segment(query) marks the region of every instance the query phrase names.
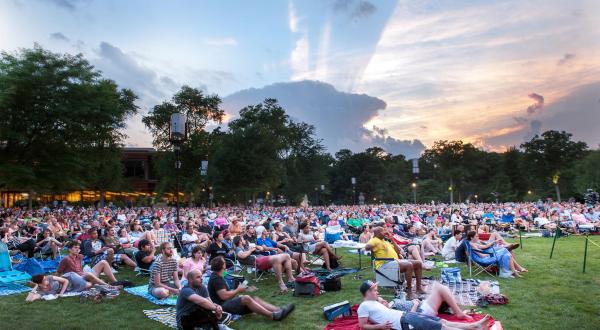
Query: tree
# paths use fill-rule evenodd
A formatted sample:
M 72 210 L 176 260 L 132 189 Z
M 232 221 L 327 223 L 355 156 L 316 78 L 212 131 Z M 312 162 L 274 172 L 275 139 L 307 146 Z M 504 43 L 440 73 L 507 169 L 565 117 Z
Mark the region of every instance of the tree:
M 576 176 L 575 185 L 577 193 L 584 195 L 588 189 L 592 189 L 596 191 L 600 191 L 600 150 L 595 150 L 590 152 L 584 158 L 577 162 L 575 166 L 575 170 Z
M 583 158 L 586 154 L 588 147 L 585 142 L 576 142 L 571 140 L 572 134 L 562 131 L 560 132 L 551 130 L 545 132 L 540 136 L 535 136 L 532 140 L 521 145 L 524 150 L 525 158 L 532 178 L 536 183 L 536 190 L 548 195 L 554 186 L 558 199 L 560 199 L 560 188 L 562 187 L 570 194 L 574 193 L 573 185 L 572 168 L 576 161 Z
M 169 140 L 170 124 L 170 118 L 173 113 L 179 112 L 184 114 L 187 119 L 187 140 L 182 143 L 180 154 L 181 163 L 180 174 L 182 185 L 181 189 L 189 202 L 201 196 L 201 189 L 206 186 L 207 182 L 200 174 L 201 161 L 209 159 L 209 151 L 213 142 L 214 135 L 207 132 L 206 127 L 211 121 L 221 123 L 225 112 L 220 108 L 221 100 L 218 95 L 204 95 L 200 90 L 184 85 L 172 98 L 170 102 L 166 101 L 154 107 L 142 120 L 153 136 L 153 145 L 158 151 L 156 166 L 157 175 L 161 178 L 158 188 L 159 192 L 173 191 L 175 186 L 176 171 L 174 166 L 175 162 L 175 155 Z
M 90 171 L 95 163 L 95 153 L 121 145 L 125 135 L 121 132 L 127 118 L 137 112 L 135 93 L 127 89 L 119 89 L 113 81 L 104 78 L 80 55 L 57 54 L 47 51 L 36 45 L 33 49 L 23 49 L 13 55 L 2 51 L 0 60 L 0 188 L 14 190 L 29 191 L 30 201 L 34 192 L 64 192 L 75 189 L 82 189 L 90 184 Z M 109 181 L 122 173 L 103 172 L 103 176 L 97 176 L 95 180 Z M 119 153 L 109 153 L 107 161 L 121 159 Z

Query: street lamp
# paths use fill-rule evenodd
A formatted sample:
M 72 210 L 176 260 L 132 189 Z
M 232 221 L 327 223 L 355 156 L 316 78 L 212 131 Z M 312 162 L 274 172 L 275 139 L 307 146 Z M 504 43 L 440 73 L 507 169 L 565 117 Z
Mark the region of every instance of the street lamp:
M 170 119 L 170 124 L 169 141 L 173 144 L 176 158 L 175 164 L 176 174 L 176 222 L 179 222 L 179 207 L 180 209 L 179 200 L 179 174 L 181 166 L 180 155 L 181 144 L 186 140 L 187 135 L 186 123 L 187 119 L 184 113 L 172 113 Z
M 351 177 L 352 191 L 352 201 L 353 205 L 356 205 L 355 195 L 356 189 L 356 179 L 355 177 Z
M 417 204 L 417 190 L 416 192 L 417 187 L 417 183 L 415 182 L 414 181 L 411 185 L 413 189 L 413 194 L 414 204 Z
M 475 193 L 474 197 L 476 200 L 476 205 L 478 202 L 478 195 L 476 194 Z

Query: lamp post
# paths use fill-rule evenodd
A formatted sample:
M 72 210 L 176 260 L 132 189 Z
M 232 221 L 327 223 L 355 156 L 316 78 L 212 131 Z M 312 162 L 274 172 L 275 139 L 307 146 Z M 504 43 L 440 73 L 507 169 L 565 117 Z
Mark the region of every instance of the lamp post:
M 352 204 L 355 205 L 356 205 L 355 192 L 356 194 L 356 179 L 355 177 L 351 177 L 352 191 Z
M 186 134 L 187 132 L 186 125 L 187 117 L 182 113 L 172 113 L 170 119 L 170 128 L 169 141 L 173 144 L 176 158 L 175 162 L 176 178 L 176 223 L 180 222 L 179 215 L 180 202 L 179 199 L 179 179 L 181 164 L 180 157 L 180 153 L 181 145 L 187 138 Z
M 417 204 L 417 184 L 418 183 L 414 182 L 411 184 L 413 191 L 413 196 L 414 204 Z
M 478 196 L 479 195 L 475 194 L 474 197 L 476 201 L 476 204 L 478 204 Z
M 318 206 L 319 204 L 319 194 L 318 196 L 319 191 L 318 187 L 316 187 L 314 188 L 315 194 L 315 206 Z
M 323 197 L 325 188 L 325 185 L 321 184 L 323 185 L 320 185 L 321 197 Z M 320 200 L 319 201 L 320 203 Z
M 552 181 L 554 185 L 557 197 L 558 204 L 559 203 L 561 203 L 561 198 L 559 185 L 558 185 L 560 177 L 560 172 L 557 171 L 552 177 Z

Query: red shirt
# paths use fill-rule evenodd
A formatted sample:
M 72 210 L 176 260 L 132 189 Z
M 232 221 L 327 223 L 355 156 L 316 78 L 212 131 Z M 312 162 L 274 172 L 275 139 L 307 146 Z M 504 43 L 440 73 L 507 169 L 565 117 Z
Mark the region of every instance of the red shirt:
M 81 276 L 85 275 L 82 268 L 83 255 L 79 254 L 75 255 L 70 255 L 62 259 L 60 262 L 56 272 L 60 275 L 70 272 L 74 272 Z

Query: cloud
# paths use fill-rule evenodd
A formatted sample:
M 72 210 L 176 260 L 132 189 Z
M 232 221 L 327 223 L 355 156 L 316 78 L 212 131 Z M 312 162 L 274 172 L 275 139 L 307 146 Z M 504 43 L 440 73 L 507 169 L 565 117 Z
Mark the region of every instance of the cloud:
M 288 1 L 288 22 L 290 30 L 292 33 L 298 32 L 298 23 L 299 19 L 294 5 L 292 0 Z
M 59 32 L 55 32 L 50 35 L 50 38 L 55 40 L 68 42 L 71 40 L 63 34 Z
M 232 37 L 227 37 L 225 38 L 212 38 L 206 39 L 205 38 L 204 43 L 209 46 L 218 46 L 216 47 L 223 46 L 237 46 L 237 43 L 238 44 L 236 39 Z
M 532 93 L 527 96 L 537 102 L 527 107 L 527 113 L 530 115 L 534 114 L 537 110 L 538 112 L 542 110 L 544 106 L 544 97 L 541 95 L 536 93 Z
M 364 18 L 369 16 L 373 14 L 377 9 L 375 5 L 369 1 L 363 0 L 336 0 L 333 5 L 334 11 L 346 14 L 353 18 Z
M 267 97 L 276 98 L 293 119 L 315 125 L 317 136 L 322 139 L 324 144 L 329 152 L 334 153 L 344 148 L 358 152 L 372 146 L 378 146 L 393 154 L 402 154 L 408 157 L 414 157 L 420 154 L 426 147 L 418 140 L 402 140 L 390 136 L 386 129 L 377 126 L 374 132 L 363 127 L 387 107 L 383 100 L 363 94 L 346 93 L 336 90 L 332 85 L 321 82 L 304 80 L 296 82 L 277 83 L 257 89 L 253 88 L 237 92 L 228 96 L 223 99 L 223 108 L 235 117 L 240 109 L 247 105 L 260 103 Z
M 59 7 L 72 11 L 76 9 L 76 7 L 84 0 L 49 0 L 49 2 L 54 4 Z
M 294 48 L 290 56 L 290 63 L 292 71 L 293 71 L 292 80 L 299 80 L 308 78 L 309 68 L 309 45 L 308 34 L 304 32 L 303 36 L 298 39 Z
M 566 53 L 562 58 L 558 60 L 557 65 L 560 66 L 566 64 L 566 63 L 571 61 L 575 58 L 576 54 Z
M 524 137 L 524 141 L 529 141 L 535 137 L 536 136 L 541 134 L 542 132 L 542 122 L 538 120 L 533 120 L 529 123 L 530 125 L 529 129 Z

